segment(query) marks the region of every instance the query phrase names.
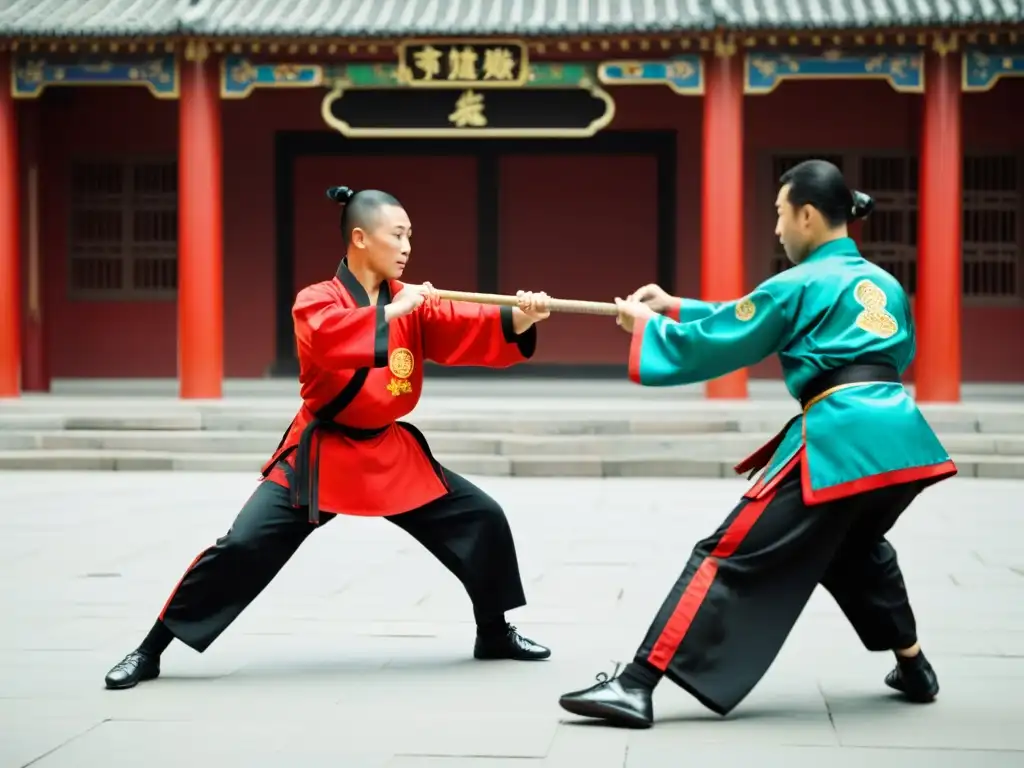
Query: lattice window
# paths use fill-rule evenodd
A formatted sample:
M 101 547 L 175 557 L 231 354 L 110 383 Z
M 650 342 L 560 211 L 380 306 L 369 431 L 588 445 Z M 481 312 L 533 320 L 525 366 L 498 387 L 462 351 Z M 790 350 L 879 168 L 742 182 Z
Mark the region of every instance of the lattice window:
M 909 296 L 915 294 L 917 281 L 917 197 L 918 175 L 916 158 L 901 156 L 867 156 L 860 158 L 858 179 L 846 182 L 870 193 L 876 202 L 875 211 L 863 222 L 859 242 L 862 255 L 890 273 L 899 281 Z
M 964 203 L 963 210 L 963 296 L 985 301 L 1017 300 L 1022 296 L 1020 228 L 1021 193 L 1019 160 L 1016 156 L 967 156 L 963 168 Z
M 836 165 L 842 171 L 844 167 L 844 158 L 840 156 L 815 154 L 796 154 L 792 155 L 777 155 L 772 158 L 771 173 L 771 187 L 774 194 L 778 187 L 778 179 L 786 172 L 801 162 L 810 159 L 823 159 Z M 775 247 L 771 258 L 770 271 L 771 275 L 777 274 L 792 266 L 781 244 L 776 238 Z M 774 219 L 771 224 L 774 228 Z
M 90 300 L 174 298 L 177 286 L 177 169 L 175 161 L 117 161 L 76 163 L 72 169 L 72 196 L 69 253 L 69 290 L 72 298 Z
M 774 156 L 772 164 L 773 180 L 777 180 L 782 173 L 808 157 L 824 159 L 836 165 L 844 174 L 849 185 L 868 191 L 876 201 L 875 211 L 863 224 L 858 240 L 863 255 L 894 275 L 911 295 L 916 288 L 916 211 L 917 165 L 915 158 L 897 155 L 871 156 L 832 156 L 816 154 L 795 156 Z M 771 275 L 791 266 L 780 243 L 775 245 L 770 266 Z
M 963 253 L 962 296 L 974 303 L 1017 302 L 1024 296 L 1024 249 L 1022 245 L 1020 218 L 1024 210 L 1020 159 L 1013 155 L 970 155 L 963 158 Z M 918 202 L 919 162 L 916 156 L 849 154 L 837 158 L 820 155 L 843 169 L 848 183 L 871 194 L 876 200 L 875 212 L 863 222 L 858 239 L 863 255 L 896 276 L 910 296 L 916 294 L 918 271 Z M 772 186 L 784 171 L 804 159 L 808 155 L 780 155 L 772 158 Z M 773 275 L 790 266 L 781 246 L 777 244 L 771 256 L 770 271 Z

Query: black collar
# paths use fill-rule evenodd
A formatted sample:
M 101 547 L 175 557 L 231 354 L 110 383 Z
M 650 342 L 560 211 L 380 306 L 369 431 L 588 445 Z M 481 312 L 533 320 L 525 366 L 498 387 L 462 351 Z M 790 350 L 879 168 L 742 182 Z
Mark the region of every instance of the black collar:
M 335 275 L 355 300 L 359 307 L 370 307 L 370 301 L 366 291 L 349 269 L 347 262 L 347 258 L 343 258 L 338 267 Z M 378 306 L 388 305 L 391 301 L 391 294 L 389 281 L 384 280 L 380 286 L 380 293 L 378 297 Z

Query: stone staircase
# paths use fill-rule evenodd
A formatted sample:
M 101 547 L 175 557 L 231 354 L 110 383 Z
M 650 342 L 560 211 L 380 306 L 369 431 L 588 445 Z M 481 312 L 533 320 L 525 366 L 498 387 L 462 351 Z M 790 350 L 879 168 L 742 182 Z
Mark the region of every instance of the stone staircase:
M 541 477 L 736 477 L 732 465 L 769 439 L 795 411 L 795 403 L 779 398 L 738 402 L 705 401 L 699 398 L 643 398 L 464 396 L 426 398 L 408 420 L 424 431 L 437 458 L 449 468 L 465 474 Z M 31 397 L 0 403 L 0 470 L 160 470 L 257 472 L 276 446 L 295 411 L 296 400 L 289 396 L 228 398 L 214 402 L 183 401 L 164 397 Z M 1024 403 L 1007 401 L 923 407 L 965 477 L 1024 478 Z

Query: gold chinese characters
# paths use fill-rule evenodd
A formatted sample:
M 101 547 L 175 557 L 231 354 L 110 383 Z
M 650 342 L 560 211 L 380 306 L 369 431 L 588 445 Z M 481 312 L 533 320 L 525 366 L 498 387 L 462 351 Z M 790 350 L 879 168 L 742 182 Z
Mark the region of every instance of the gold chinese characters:
M 490 40 L 486 41 L 410 41 L 400 44 L 398 51 L 402 82 L 414 86 L 439 88 L 452 87 L 465 87 L 471 84 L 477 87 L 515 87 L 525 83 L 528 75 L 527 50 L 524 44 L 513 41 Z
M 487 125 L 487 121 L 484 111 L 484 96 L 468 89 L 457 99 L 454 111 L 448 117 L 449 122 L 458 127 L 483 127 Z
M 394 397 L 413 393 L 412 383 L 407 380 L 415 368 L 414 358 L 410 350 L 406 348 L 396 348 L 389 357 L 389 369 L 392 374 L 392 378 L 386 387 L 387 391 Z

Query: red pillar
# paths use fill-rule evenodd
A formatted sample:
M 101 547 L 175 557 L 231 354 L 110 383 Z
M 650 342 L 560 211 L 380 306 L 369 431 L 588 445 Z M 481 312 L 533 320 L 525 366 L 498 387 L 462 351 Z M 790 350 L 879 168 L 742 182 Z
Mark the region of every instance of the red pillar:
M 744 294 L 743 209 L 743 81 L 742 58 L 731 51 L 722 51 L 706 56 L 703 125 L 702 178 L 701 298 L 706 301 L 736 300 Z M 747 371 L 741 370 L 706 383 L 706 395 L 710 398 L 747 398 Z
M 178 328 L 179 390 L 181 398 L 220 398 L 222 394 L 223 360 L 222 175 L 221 128 L 220 102 L 216 60 L 207 57 L 204 44 L 190 44 L 181 67 L 181 85 L 179 107 L 179 143 Z
M 26 392 L 49 392 L 51 383 L 48 355 L 48 344 L 44 315 L 44 255 L 41 247 L 43 226 L 42 196 L 41 114 L 39 100 L 20 104 L 19 115 L 20 121 L 21 155 L 25 172 L 22 189 L 23 211 L 25 291 L 22 356 L 22 389 Z
M 20 236 L 19 154 L 15 105 L 11 90 L 11 58 L 9 53 L 0 52 L 0 397 L 16 397 L 20 394 L 21 376 L 21 334 L 22 326 L 21 307 Z
M 922 401 L 959 401 L 961 369 L 962 189 L 961 96 L 960 56 L 957 52 L 937 53 L 929 50 L 926 55 L 919 180 L 918 269 L 916 296 L 917 355 L 915 365 L 916 398 Z

